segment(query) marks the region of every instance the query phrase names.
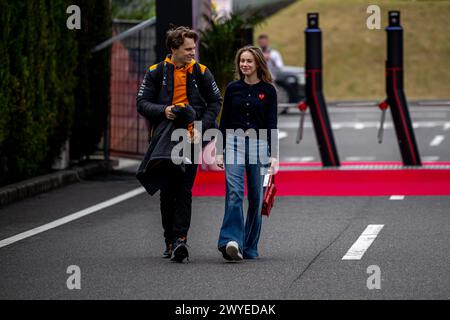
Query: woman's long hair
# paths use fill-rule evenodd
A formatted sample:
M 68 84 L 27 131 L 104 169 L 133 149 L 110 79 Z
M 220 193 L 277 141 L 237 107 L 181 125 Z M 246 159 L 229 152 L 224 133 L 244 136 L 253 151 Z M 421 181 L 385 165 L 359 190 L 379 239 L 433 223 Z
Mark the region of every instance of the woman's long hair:
M 253 56 L 255 60 L 257 73 L 258 78 L 265 82 L 270 83 L 274 80 L 268 68 L 267 63 L 261 50 L 261 49 L 255 46 L 245 46 L 237 51 L 235 59 L 235 70 L 236 78 L 243 80 L 245 77 L 241 71 L 239 66 L 242 53 L 246 52 L 250 52 Z

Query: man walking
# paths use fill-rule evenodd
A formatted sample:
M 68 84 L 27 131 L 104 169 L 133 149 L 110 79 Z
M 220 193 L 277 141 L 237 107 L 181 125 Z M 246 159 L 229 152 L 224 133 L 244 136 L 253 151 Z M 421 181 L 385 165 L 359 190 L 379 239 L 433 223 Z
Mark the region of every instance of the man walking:
M 266 34 L 261 34 L 258 38 L 258 45 L 261 49 L 263 53 L 272 76 L 275 79 L 278 71 L 284 66 L 283 60 L 281 55 L 277 50 L 273 49 L 270 47 L 270 43 L 269 36 Z
M 277 76 L 281 70 L 284 66 L 283 60 L 280 52 L 270 47 L 270 40 L 268 34 L 262 34 L 258 36 L 258 45 L 261 49 L 263 53 L 268 66 L 270 72 L 274 81 L 273 85 L 274 84 L 278 92 L 279 92 L 278 86 L 275 82 Z M 286 114 L 289 108 L 285 107 L 279 114 Z
M 146 74 L 137 96 L 137 108 L 139 113 L 149 121 L 153 135 L 148 153 L 154 152 L 155 139 L 159 139 L 158 144 L 171 145 L 170 135 L 157 134 L 175 123 L 180 115 L 180 109 L 189 108 L 195 121 L 201 121 L 203 130 L 217 127 L 216 119 L 221 108 L 222 98 L 213 76 L 206 66 L 197 63 L 194 59 L 198 34 L 194 31 L 186 27 L 179 27 L 168 31 L 166 42 L 167 49 L 170 53 L 165 60 L 150 67 Z M 163 256 L 177 262 L 181 262 L 189 256 L 187 245 L 187 236 L 191 219 L 192 189 L 198 167 L 197 163 L 178 165 L 172 163 L 168 166 L 164 166 L 164 182 L 160 188 L 160 206 L 166 247 Z M 201 133 L 195 129 L 189 131 L 192 136 L 191 143 L 201 143 Z M 149 167 L 145 158 L 139 170 Z M 147 161 L 152 155 L 146 154 Z

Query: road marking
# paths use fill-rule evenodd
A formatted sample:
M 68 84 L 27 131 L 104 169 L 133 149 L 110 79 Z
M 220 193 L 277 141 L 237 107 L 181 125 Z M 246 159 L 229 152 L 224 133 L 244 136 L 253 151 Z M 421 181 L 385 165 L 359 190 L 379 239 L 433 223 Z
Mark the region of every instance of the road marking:
M 343 125 L 342 124 L 334 123 L 332 125 L 332 129 L 337 130 L 342 129 L 343 127 Z
M 425 119 L 425 118 L 432 119 L 446 119 L 447 117 L 447 112 L 414 112 L 414 114 L 410 115 L 413 117 L 413 121 L 415 120 L 419 121 Z
M 423 156 L 422 159 L 422 161 L 426 162 L 430 162 L 437 161 L 441 158 L 438 156 Z
M 392 195 L 390 198 L 390 200 L 404 200 L 405 196 L 403 195 Z
M 345 158 L 345 161 L 371 161 L 376 160 L 376 157 L 370 156 L 366 157 L 350 156 Z
M 450 105 L 450 101 L 433 101 L 429 102 L 419 102 L 418 105 L 429 106 L 435 106 L 446 105 Z
M 298 162 L 296 161 L 303 162 L 309 162 L 314 160 L 316 158 L 312 157 L 286 157 L 282 159 L 284 160 L 282 161 L 291 162 Z
M 363 127 L 365 129 L 374 128 L 378 129 L 379 125 L 379 121 L 351 121 L 347 122 L 340 122 L 332 123 L 332 129 L 359 129 Z M 450 129 L 450 122 L 442 121 L 417 121 L 413 122 L 413 128 L 437 128 L 441 127 L 445 130 Z M 278 129 L 298 129 L 298 122 L 282 122 L 278 124 Z M 306 129 L 313 128 L 313 123 L 305 120 L 304 127 Z M 393 122 L 385 122 L 385 129 L 391 129 L 394 127 Z
M 341 260 L 360 260 L 364 254 L 373 242 L 381 230 L 385 225 L 368 225 L 361 235 L 357 240 L 351 247 L 344 256 Z
M 279 131 L 278 139 L 280 140 L 286 138 L 288 135 L 289 134 L 285 131 Z
M 31 237 L 35 235 L 49 230 L 83 217 L 106 208 L 114 205 L 124 201 L 137 196 L 145 192 L 145 189 L 141 187 L 126 193 L 103 202 L 80 211 L 74 213 L 49 223 L 41 226 L 16 235 L 6 239 L 0 241 L 0 248 L 4 247 L 24 239 Z
M 302 162 L 307 162 L 314 161 L 315 158 L 313 157 L 300 157 L 299 161 Z
M 339 107 L 346 107 L 363 106 L 376 106 L 377 104 L 377 102 L 353 102 L 355 103 L 349 102 L 344 102 L 340 103 L 336 103 L 336 106 Z
M 380 101 L 354 102 L 335 102 L 328 102 L 328 112 L 333 113 L 352 113 L 356 112 L 361 113 L 368 113 L 379 112 L 378 105 Z M 435 102 L 411 102 L 408 107 L 414 112 L 426 110 L 427 112 L 440 111 L 448 111 L 448 105 L 450 105 L 450 101 L 437 101 Z M 297 111 L 297 103 L 289 103 L 287 104 L 279 104 L 278 107 L 289 107 Z M 374 106 L 374 108 L 369 108 L 366 106 Z M 425 109 L 424 106 L 428 106 Z
M 430 146 L 438 146 L 445 138 L 445 136 L 441 135 L 437 135 L 437 137 L 436 135 L 432 141 L 431 140 Z

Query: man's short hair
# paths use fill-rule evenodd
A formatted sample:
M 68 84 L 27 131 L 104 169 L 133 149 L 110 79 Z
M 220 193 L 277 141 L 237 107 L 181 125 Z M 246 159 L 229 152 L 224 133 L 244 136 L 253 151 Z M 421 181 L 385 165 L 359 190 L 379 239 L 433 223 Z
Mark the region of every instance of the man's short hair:
M 258 40 L 261 39 L 267 39 L 270 37 L 266 34 L 262 34 L 258 36 Z
M 178 27 L 171 29 L 167 32 L 166 41 L 166 45 L 167 49 L 170 53 L 171 49 L 177 49 L 184 44 L 185 37 L 186 38 L 190 38 L 197 42 L 199 38 L 198 34 L 193 30 L 187 27 L 181 26 L 182 27 Z

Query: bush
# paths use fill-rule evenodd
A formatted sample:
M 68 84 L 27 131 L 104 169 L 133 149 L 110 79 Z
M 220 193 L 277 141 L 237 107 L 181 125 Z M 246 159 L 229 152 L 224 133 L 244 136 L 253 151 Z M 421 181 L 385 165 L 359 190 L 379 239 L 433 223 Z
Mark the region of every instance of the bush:
M 76 48 L 73 35 L 68 34 L 66 41 L 61 41 L 63 31 L 60 26 L 65 26 L 66 17 L 65 10 L 61 12 L 61 7 L 65 8 L 70 4 L 64 0 L 47 1 L 43 0 L 35 1 L 29 0 L 17 2 L 2 1 L 1 21 L 2 39 L 0 49 L 2 58 L 0 64 L 0 81 L 2 88 L 0 99 L 0 184 L 5 184 L 40 174 L 49 170 L 55 155 L 58 154 L 61 145 L 58 141 L 67 139 L 69 123 L 68 114 L 73 107 L 73 91 L 75 80 L 73 70 L 75 66 Z
M 232 14 L 228 19 L 223 18 L 218 19 L 214 14 L 212 17 L 204 16 L 204 18 L 207 22 L 207 27 L 205 31 L 201 31 L 200 52 L 200 58 L 202 63 L 208 66 L 214 76 L 219 88 L 223 94 L 227 84 L 234 79 L 234 60 L 237 50 L 246 44 L 244 33 L 246 28 L 252 28 L 262 22 L 263 18 L 258 14 L 248 17 L 242 15 Z
M 104 130 L 105 116 L 109 99 L 109 53 L 105 52 L 90 59 L 90 37 L 84 38 L 75 31 L 66 29 L 67 14 L 65 9 L 74 2 L 69 0 L 32 0 L 14 1 L 0 0 L 1 35 L 0 50 L 0 143 L 0 185 L 11 183 L 51 171 L 52 163 L 71 133 L 72 124 L 87 121 L 91 127 L 84 128 L 89 131 L 90 139 L 85 143 L 98 144 L 98 131 Z M 111 18 L 109 13 L 109 0 L 95 1 L 84 0 L 79 6 L 82 10 L 82 21 L 90 19 L 91 23 L 99 27 L 95 30 L 90 29 L 95 35 L 95 41 L 106 38 L 107 30 L 111 28 Z M 88 101 L 84 108 L 93 110 L 73 121 L 75 113 L 75 101 Z M 95 89 L 76 92 L 85 78 L 90 79 Z M 85 69 L 80 68 L 85 59 L 91 64 Z M 105 95 L 88 100 L 86 96 Z M 93 12 L 103 17 L 95 16 Z M 76 134 L 73 139 L 78 139 Z M 91 12 L 90 16 L 85 14 Z

